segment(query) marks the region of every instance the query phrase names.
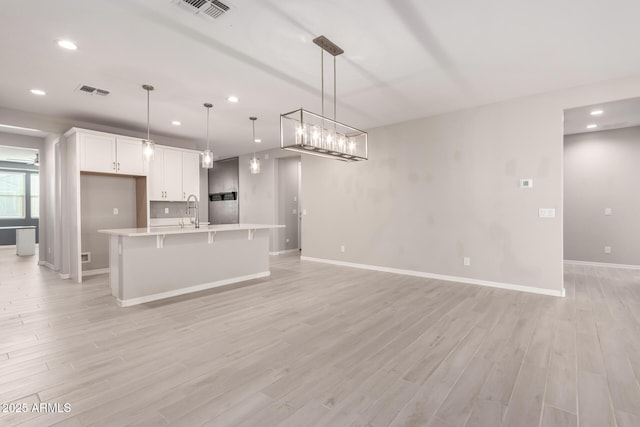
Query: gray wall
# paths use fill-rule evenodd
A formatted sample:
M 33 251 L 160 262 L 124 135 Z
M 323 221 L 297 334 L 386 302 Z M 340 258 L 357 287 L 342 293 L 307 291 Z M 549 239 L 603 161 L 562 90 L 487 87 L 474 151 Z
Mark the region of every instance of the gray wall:
M 564 256 L 566 260 L 634 265 L 640 265 L 640 192 L 635 184 L 640 181 L 640 127 L 629 128 L 565 136 L 564 169 L 564 239 Z M 609 246 L 613 249 L 610 254 L 604 254 L 604 246 Z M 605 208 L 611 208 L 611 216 L 605 216 Z
M 302 222 L 303 256 L 387 267 L 537 288 L 560 293 L 563 287 L 562 175 L 563 132 L 562 121 L 564 109 L 636 96 L 640 95 L 640 76 L 538 95 L 374 129 L 370 133 L 370 161 L 350 164 L 303 155 L 302 168 L 302 207 L 308 211 Z M 538 208 L 556 208 L 556 219 L 538 219 Z M 534 178 L 534 189 L 519 190 L 519 178 Z M 471 267 L 463 266 L 463 257 L 471 257 Z M 345 245 L 345 253 L 340 252 L 340 245 Z
M 239 213 L 240 223 L 281 224 L 277 220 L 277 193 L 278 189 L 277 178 L 278 159 L 293 157 L 299 158 L 299 154 L 278 149 L 274 149 L 256 153 L 261 163 L 261 174 L 251 175 L 249 168 L 249 164 L 252 154 L 239 156 Z M 279 252 L 284 243 L 280 244 L 280 230 L 272 230 L 270 238 L 270 252 Z
M 98 233 L 97 229 L 136 228 L 136 180 L 132 177 L 81 174 L 80 178 L 81 188 L 81 231 L 82 253 L 91 251 L 91 263 L 82 263 L 82 270 L 91 270 L 109 267 L 109 250 L 108 235 Z M 114 216 L 113 209 L 118 207 L 118 214 Z
M 298 238 L 299 229 L 298 208 L 299 193 L 298 189 L 299 177 L 299 165 L 301 161 L 301 157 L 289 157 L 277 159 L 277 195 L 276 210 L 277 224 L 285 224 L 285 228 L 276 230 L 277 237 L 275 241 L 275 252 L 281 251 L 299 249 Z

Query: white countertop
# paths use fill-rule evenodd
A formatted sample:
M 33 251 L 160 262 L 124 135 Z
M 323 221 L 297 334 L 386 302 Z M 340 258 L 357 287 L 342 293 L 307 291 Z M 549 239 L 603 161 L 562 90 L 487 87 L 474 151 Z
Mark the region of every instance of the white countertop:
M 252 224 L 219 224 L 217 225 L 203 225 L 199 228 L 186 226 L 182 228 L 178 226 L 166 226 L 142 228 L 112 229 L 108 229 L 98 230 L 99 233 L 129 237 L 138 237 L 177 234 L 187 234 L 211 232 L 239 231 L 250 230 L 280 228 L 284 228 L 286 225 Z

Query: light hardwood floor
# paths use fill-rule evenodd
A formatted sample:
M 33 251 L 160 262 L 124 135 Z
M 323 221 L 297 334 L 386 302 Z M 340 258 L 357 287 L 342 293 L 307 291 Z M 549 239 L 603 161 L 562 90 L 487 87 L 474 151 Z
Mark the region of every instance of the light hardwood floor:
M 294 256 L 272 257 L 272 276 L 225 290 L 208 291 L 130 308 L 118 308 L 109 293 L 106 275 L 89 277 L 82 286 L 58 279 L 54 272 L 35 265 L 35 259 L 16 257 L 11 250 L 0 249 L 0 403 L 70 403 L 71 413 L 0 413 L 0 425 L 79 425 L 348 426 L 640 426 L 640 271 L 567 266 L 565 299 L 305 262 Z

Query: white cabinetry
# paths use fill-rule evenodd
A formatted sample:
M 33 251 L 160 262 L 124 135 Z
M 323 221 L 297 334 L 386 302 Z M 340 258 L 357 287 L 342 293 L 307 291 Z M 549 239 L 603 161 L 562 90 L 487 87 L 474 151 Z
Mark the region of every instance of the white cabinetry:
M 154 158 L 151 162 L 149 173 L 149 186 L 150 200 L 155 201 L 185 201 L 189 194 L 199 195 L 199 154 L 196 152 L 161 146 L 156 145 Z
M 200 190 L 200 180 L 199 173 L 200 175 L 199 153 L 195 152 L 182 151 L 182 196 L 185 201 L 190 194 L 195 194 L 200 200 L 199 188 Z
M 80 166 L 81 171 L 115 174 L 138 175 L 145 175 L 143 154 L 141 140 L 139 139 L 104 133 L 78 131 Z

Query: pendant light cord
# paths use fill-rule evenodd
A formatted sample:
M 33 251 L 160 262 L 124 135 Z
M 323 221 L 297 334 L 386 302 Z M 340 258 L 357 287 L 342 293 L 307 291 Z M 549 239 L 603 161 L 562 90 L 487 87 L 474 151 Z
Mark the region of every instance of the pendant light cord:
M 255 132 L 255 119 L 252 119 L 253 136 L 254 154 L 254 159 L 255 157 L 256 149 Z
M 148 89 L 146 89 L 147 93 L 147 141 L 150 141 L 150 90 Z
M 209 140 L 209 129 L 210 119 L 209 115 L 210 111 L 210 107 L 207 107 L 207 151 L 211 150 L 210 149 Z

